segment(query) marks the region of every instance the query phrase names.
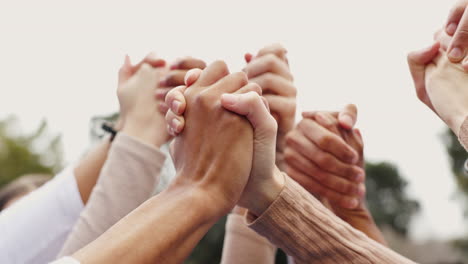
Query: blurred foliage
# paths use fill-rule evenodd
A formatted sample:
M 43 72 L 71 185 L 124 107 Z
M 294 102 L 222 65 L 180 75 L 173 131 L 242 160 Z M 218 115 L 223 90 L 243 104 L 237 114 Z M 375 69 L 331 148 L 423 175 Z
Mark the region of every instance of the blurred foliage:
M 47 124 L 44 120 L 33 132 L 25 134 L 21 132 L 18 122 L 14 116 L 0 121 L 0 188 L 20 176 L 31 173 L 41 173 L 54 175 L 62 166 L 62 145 L 60 136 L 52 136 L 48 134 Z
M 409 224 L 413 216 L 420 210 L 420 206 L 418 202 L 408 197 L 406 193 L 407 181 L 403 178 L 395 165 L 385 162 L 379 163 L 366 163 L 366 170 L 367 204 L 376 222 L 380 227 L 385 226 L 392 228 L 396 232 L 404 236 L 408 233 Z
M 448 128 L 445 133 L 442 135 L 442 139 L 449 157 L 449 160 L 454 177 L 458 187 L 458 191 L 457 195 L 462 201 L 464 205 L 464 215 L 468 220 L 468 171 L 465 170 L 464 165 L 468 158 L 468 154 L 464 148 L 460 143 L 456 135 Z M 468 239 L 464 238 L 461 238 L 454 241 L 454 245 L 461 250 L 464 254 L 468 256 Z M 467 233 L 464 237 L 468 237 Z

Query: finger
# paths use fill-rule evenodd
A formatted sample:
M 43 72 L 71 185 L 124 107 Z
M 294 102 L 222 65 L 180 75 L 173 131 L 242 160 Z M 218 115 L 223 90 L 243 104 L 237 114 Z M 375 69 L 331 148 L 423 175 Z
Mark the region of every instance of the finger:
M 149 54 L 145 56 L 143 60 L 133 67 L 133 71 L 136 72 L 143 64 L 147 64 L 154 68 L 163 67 L 167 64 L 166 63 L 165 60 L 161 59 L 155 52 L 150 52 Z
M 289 97 L 296 97 L 297 92 L 296 88 L 292 83 L 292 82 L 284 78 L 279 75 L 268 72 L 253 78 L 250 78 L 249 81 L 256 83 L 262 87 L 264 93 L 269 93 Z
M 195 83 L 199 78 L 203 71 L 199 69 L 191 69 L 186 73 L 184 81 L 185 85 L 188 87 Z
M 344 163 L 331 154 L 325 150 L 323 150 L 301 133 L 296 130 L 287 135 L 286 141 L 288 146 L 296 150 L 309 160 L 315 164 L 323 170 L 328 172 L 356 182 L 362 182 L 365 176 L 363 170 L 357 166 L 350 164 Z
M 331 115 L 332 117 L 337 118 L 338 118 L 339 112 L 333 111 L 305 111 L 303 112 L 302 113 L 302 117 L 305 118 L 311 119 L 315 119 L 316 115 L 320 112 L 324 112 Z
M 166 115 L 167 111 L 169 110 L 169 108 L 165 102 L 159 102 L 158 105 L 158 109 L 161 114 Z
M 165 102 L 174 113 L 178 115 L 182 115 L 185 111 L 186 107 L 186 102 L 185 98 L 184 93 L 187 88 L 186 86 L 180 86 L 173 89 L 166 95 Z
M 243 72 L 236 72 L 226 76 L 217 82 L 215 86 L 212 88 L 217 89 L 223 93 L 233 93 L 240 89 L 249 83 L 246 74 Z
M 238 114 L 246 117 L 255 129 L 256 133 L 260 133 L 265 136 L 271 136 L 276 135 L 277 131 L 277 127 L 276 123 L 266 107 L 263 102 L 259 94 L 252 91 L 244 94 L 223 94 L 221 98 L 221 102 L 222 106 L 228 110 Z
M 288 167 L 286 170 L 287 174 L 307 190 L 311 193 L 319 197 L 328 199 L 331 203 L 340 205 L 340 206 L 345 208 L 352 209 L 356 208 L 359 204 L 359 200 L 353 196 L 349 196 L 341 194 L 327 188 L 321 184 L 317 181 L 308 177 L 302 173 L 291 167 Z
M 446 25 L 445 29 L 446 33 L 450 36 L 453 36 L 455 33 L 459 23 L 462 18 L 463 15 L 466 7 L 466 1 L 458 1 L 454 8 L 451 9 Z
M 170 69 L 172 70 L 176 69 L 183 70 L 188 70 L 197 68 L 202 70 L 206 68 L 206 63 L 202 60 L 190 57 L 187 57 L 176 60 L 174 63 L 171 64 Z
M 168 133 L 170 130 L 170 132 L 172 136 L 176 136 L 183 131 L 185 125 L 185 121 L 184 117 L 175 113 L 171 110 L 168 110 L 166 114 L 166 122 L 169 128 Z
M 358 113 L 357 107 L 353 104 L 349 104 L 344 107 L 344 108 L 339 114 L 338 121 L 339 119 L 339 124 L 345 129 L 349 130 L 353 128 L 357 120 L 357 111 Z
M 440 47 L 443 51 L 447 51 L 451 41 L 452 41 L 452 37 L 448 35 L 445 31 L 441 30 L 435 33 L 434 40 L 440 43 Z
M 283 122 L 288 118 L 294 118 L 296 109 L 296 102 L 295 98 L 279 96 L 278 95 L 264 94 L 265 99 L 268 101 L 271 113 L 279 118 L 278 122 L 282 123 Z
M 315 120 L 318 124 L 322 126 L 336 135 L 341 136 L 341 134 L 338 127 L 338 122 L 337 118 L 332 116 L 330 113 L 324 112 L 317 112 L 317 114 L 315 116 Z
M 249 82 L 249 83 L 234 93 L 239 94 L 241 94 L 251 92 L 251 91 L 257 93 L 257 94 L 262 95 L 262 90 L 260 86 L 258 84 Z M 262 97 L 263 99 L 261 100 L 266 100 L 266 99 Z
M 462 16 L 462 17 L 454 35 L 453 34 L 453 39 L 450 45 L 449 44 L 448 54 L 448 58 L 453 62 L 459 62 L 465 57 L 466 53 L 466 49 L 468 46 L 468 12 L 465 12 Z
M 229 74 L 229 71 L 227 66 L 225 62 L 221 61 L 216 61 L 212 63 L 201 73 L 201 74 L 199 78 L 196 82 L 196 83 L 199 87 L 203 87 L 210 86 Z
M 172 70 L 168 72 L 165 77 L 161 80 L 159 85 L 162 87 L 174 87 L 182 85 L 184 85 L 184 82 L 185 76 L 187 72 L 186 70 Z
M 289 166 L 293 167 L 304 174 L 314 178 L 323 185 L 335 191 L 343 194 L 354 195 L 361 197 L 365 194 L 365 190 L 360 187 L 361 183 L 352 182 L 346 179 L 339 176 L 320 169 L 317 165 L 305 158 L 298 152 L 293 148 L 286 148 L 284 153 L 284 157 Z
M 432 109 L 434 109 L 430 101 L 427 96 L 425 85 L 425 75 L 426 67 L 430 62 L 434 60 L 439 53 L 440 44 L 436 42 L 431 46 L 425 49 L 419 51 L 411 52 L 408 56 L 408 63 L 413 80 L 417 95 L 420 100 L 426 104 Z
M 292 81 L 293 77 L 289 70 L 288 65 L 284 61 L 280 59 L 276 56 L 272 54 L 267 54 L 259 58 L 254 59 L 248 64 L 244 70 L 247 74 L 250 79 L 264 73 L 268 72 L 272 73 L 277 74 L 288 80 Z
M 127 54 L 124 59 L 124 63 L 121 67 L 119 71 L 118 78 L 118 83 L 120 84 L 128 80 L 132 75 L 133 74 L 132 69 L 130 58 Z
M 297 127 L 305 136 L 319 148 L 331 154 L 340 160 L 346 163 L 354 164 L 358 161 L 359 157 L 355 150 L 350 147 L 342 138 L 330 132 L 318 124 L 314 121 L 309 119 L 303 119 Z
M 286 61 L 287 50 L 280 44 L 279 43 L 275 43 L 267 46 L 263 48 L 258 52 L 256 58 L 261 57 L 267 54 L 272 54 L 276 56 L 280 59 L 284 61 Z
M 245 58 L 246 63 L 250 63 L 253 58 L 253 55 L 250 53 L 246 53 L 244 56 L 244 60 Z
M 158 100 L 163 101 L 164 103 L 165 99 L 165 98 L 167 94 L 172 88 L 157 88 L 155 92 L 155 99 Z

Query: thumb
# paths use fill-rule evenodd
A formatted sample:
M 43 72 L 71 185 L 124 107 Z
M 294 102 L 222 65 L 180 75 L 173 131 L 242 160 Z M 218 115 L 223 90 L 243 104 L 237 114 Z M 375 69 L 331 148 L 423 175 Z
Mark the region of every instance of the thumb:
M 241 94 L 223 94 L 221 98 L 221 102 L 222 106 L 228 110 L 238 114 L 246 117 L 252 125 L 254 129 L 255 133 L 261 132 L 262 133 L 266 133 L 268 135 L 276 135 L 277 131 L 277 123 L 269 112 L 264 100 L 261 99 L 263 97 L 252 91 L 247 93 Z
M 338 119 L 339 123 L 344 129 L 351 130 L 354 126 L 356 124 L 357 118 L 357 108 L 354 104 L 350 104 L 345 106 L 343 110 L 339 113 Z
M 124 64 L 122 66 L 119 71 L 118 78 L 118 80 L 119 84 L 120 84 L 128 80 L 132 75 L 132 68 L 130 58 L 128 55 L 126 55 L 124 60 Z
M 197 68 L 193 69 L 192 69 L 187 72 L 184 79 L 185 85 L 188 87 L 195 83 L 199 78 L 202 72 L 202 70 Z

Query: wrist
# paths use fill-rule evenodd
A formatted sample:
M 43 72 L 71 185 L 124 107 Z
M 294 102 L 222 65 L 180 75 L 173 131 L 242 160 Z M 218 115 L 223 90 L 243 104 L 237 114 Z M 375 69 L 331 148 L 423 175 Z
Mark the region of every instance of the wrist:
M 185 177 L 180 174 L 179 173 L 172 182 L 167 189 L 167 192 L 189 196 L 191 203 L 194 202 L 195 206 L 202 214 L 206 216 L 207 220 L 213 219 L 217 220 L 227 214 L 233 209 L 234 205 L 232 205 L 220 197 L 220 192 L 215 191 L 209 188 L 203 187 L 199 184 L 189 181 L 183 180 Z
M 285 181 L 284 175 L 275 165 L 275 167 L 272 173 L 271 180 L 265 182 L 260 186 L 255 194 L 255 197 L 248 199 L 247 203 L 247 207 L 254 215 L 259 216 L 265 212 L 268 208 L 277 198 L 280 194 L 284 187 Z
M 164 125 L 142 124 L 135 123 L 128 120 L 122 130 L 126 134 L 146 144 L 151 145 L 157 148 L 161 147 L 167 140 L 168 136 L 166 131 Z

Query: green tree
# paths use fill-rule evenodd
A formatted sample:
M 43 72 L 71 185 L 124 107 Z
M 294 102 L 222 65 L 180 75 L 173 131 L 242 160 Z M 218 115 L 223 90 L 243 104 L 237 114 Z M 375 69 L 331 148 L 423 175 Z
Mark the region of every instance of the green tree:
M 43 120 L 38 128 L 30 133 L 22 133 L 18 122 L 14 116 L 0 121 L 0 188 L 20 176 L 31 173 L 36 173 L 53 174 L 62 168 L 62 148 L 60 136 L 52 136 L 48 134 L 47 123 Z
M 462 202 L 465 207 L 464 212 L 465 217 L 468 219 L 468 171 L 464 167 L 465 162 L 468 158 L 468 154 L 464 148 L 459 142 L 455 134 L 448 128 L 442 136 L 442 140 L 445 146 L 448 155 L 451 168 L 453 174 L 458 187 L 457 196 Z M 468 237 L 467 233 L 464 238 L 462 237 L 454 241 L 455 246 L 461 249 L 468 257 Z
M 419 203 L 415 200 L 409 198 L 406 192 L 407 182 L 400 174 L 396 166 L 390 163 L 384 162 L 379 163 L 366 163 L 366 170 L 367 204 L 377 224 L 381 227 L 386 226 L 391 228 L 398 233 L 403 235 L 407 235 L 409 224 L 413 216 L 419 211 L 420 207 Z

